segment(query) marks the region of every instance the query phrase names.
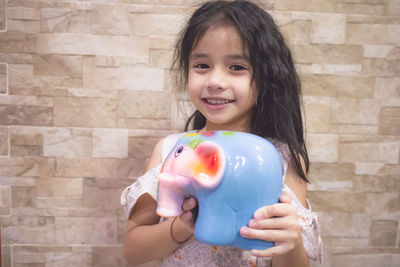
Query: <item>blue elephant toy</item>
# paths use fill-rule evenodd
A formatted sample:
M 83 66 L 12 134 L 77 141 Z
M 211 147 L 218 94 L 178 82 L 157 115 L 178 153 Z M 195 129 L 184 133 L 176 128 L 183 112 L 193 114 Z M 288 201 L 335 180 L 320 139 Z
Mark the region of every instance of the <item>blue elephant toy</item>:
M 186 196 L 192 196 L 197 199 L 199 208 L 198 215 L 195 226 L 195 238 L 201 242 L 214 245 L 238 247 L 244 249 L 265 249 L 271 247 L 273 243 L 260 240 L 242 238 L 239 232 L 242 226 L 246 226 L 256 210 L 261 207 L 279 202 L 282 189 L 283 166 L 281 157 L 275 146 L 265 139 L 252 134 L 237 132 L 214 131 L 214 132 L 188 134 L 180 138 L 166 159 L 159 175 L 159 185 L 157 213 L 164 217 L 179 216 L 182 212 L 182 204 Z

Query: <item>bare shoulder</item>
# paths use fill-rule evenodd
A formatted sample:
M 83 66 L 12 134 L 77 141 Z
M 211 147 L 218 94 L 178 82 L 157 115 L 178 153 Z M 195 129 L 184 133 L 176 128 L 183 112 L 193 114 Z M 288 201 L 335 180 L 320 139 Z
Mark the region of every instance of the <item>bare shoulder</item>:
M 147 192 L 139 197 L 137 201 L 132 208 L 131 214 L 129 218 L 128 231 L 133 229 L 139 225 L 146 224 L 152 224 L 156 222 L 159 218 L 155 212 L 156 206 L 156 202 Z M 160 139 L 154 147 L 147 166 L 145 171 L 147 172 L 161 163 L 162 159 L 162 148 L 164 139 Z
M 153 149 L 151 156 L 150 156 L 148 164 L 146 168 L 146 172 L 150 170 L 155 167 L 162 162 L 162 151 L 163 145 L 165 138 L 159 140 Z
M 288 164 L 288 168 L 285 180 L 285 184 L 293 191 L 297 198 L 304 207 L 306 207 L 307 189 L 307 182 L 303 179 L 299 175 L 296 170 L 295 164 L 292 159 Z M 303 169 L 305 169 L 305 168 L 303 160 L 301 161 Z

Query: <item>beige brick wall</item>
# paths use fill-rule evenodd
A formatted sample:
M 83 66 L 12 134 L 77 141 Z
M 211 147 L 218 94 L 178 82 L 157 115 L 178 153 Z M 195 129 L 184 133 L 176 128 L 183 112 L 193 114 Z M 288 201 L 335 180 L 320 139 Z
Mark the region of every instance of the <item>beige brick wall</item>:
M 201 0 L 84 0 L 80 1 L 48 0 L 0 0 L 0 202 L 2 257 L 3 266 L 127 266 L 121 256 L 121 244 L 126 222 L 120 209 L 119 198 L 121 191 L 141 173 L 157 139 L 182 127 L 182 118 L 175 103 L 169 68 L 174 40 L 181 24 Z M 275 18 L 293 50 L 303 83 L 305 112 L 307 120 L 307 142 L 312 163 L 310 176 L 309 197 L 314 208 L 320 215 L 325 252 L 325 267 L 360 266 L 400 267 L 399 228 L 400 204 L 400 0 L 265 0 L 265 6 Z

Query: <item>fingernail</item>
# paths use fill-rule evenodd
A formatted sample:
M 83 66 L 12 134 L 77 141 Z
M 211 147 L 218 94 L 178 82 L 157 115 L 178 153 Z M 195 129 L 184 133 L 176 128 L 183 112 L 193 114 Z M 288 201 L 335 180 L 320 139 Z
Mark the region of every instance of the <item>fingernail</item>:
M 189 212 L 185 212 L 182 216 L 181 218 L 185 221 L 187 222 L 190 221 L 190 220 L 192 216 L 193 215 Z
M 241 234 L 246 235 L 250 234 L 249 233 L 249 229 L 246 227 L 242 227 L 240 230 Z
M 251 227 L 257 227 L 258 225 L 257 221 L 255 220 L 250 220 L 249 225 Z
M 254 218 L 257 219 L 262 219 L 263 217 L 263 216 L 262 212 L 258 211 L 256 213 L 255 211 Z
M 256 250 L 252 250 L 250 251 L 253 256 L 258 257 L 258 254 Z

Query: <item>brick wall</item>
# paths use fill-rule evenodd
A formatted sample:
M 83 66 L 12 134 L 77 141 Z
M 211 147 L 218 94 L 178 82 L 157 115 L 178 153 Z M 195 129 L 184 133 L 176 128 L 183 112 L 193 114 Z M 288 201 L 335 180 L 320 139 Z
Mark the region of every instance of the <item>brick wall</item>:
M 174 40 L 180 26 L 201 0 L 106 0 L 100 1 L 0 0 L 0 203 L 2 256 L 3 266 L 127 266 L 121 256 L 121 243 L 126 223 L 118 203 L 121 190 L 142 173 L 153 146 L 158 139 L 181 128 L 183 120 L 178 111 L 186 113 L 189 107 L 183 98 L 181 108 L 176 105 L 170 65 Z M 400 266 L 399 231 L 400 195 L 400 0 L 265 0 L 265 6 L 272 14 L 292 47 L 303 84 L 308 148 L 312 163 L 310 175 L 309 197 L 313 207 L 320 215 L 325 252 L 325 266 L 385 266 Z

